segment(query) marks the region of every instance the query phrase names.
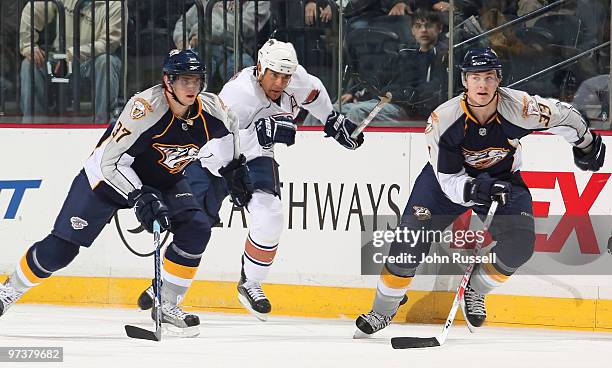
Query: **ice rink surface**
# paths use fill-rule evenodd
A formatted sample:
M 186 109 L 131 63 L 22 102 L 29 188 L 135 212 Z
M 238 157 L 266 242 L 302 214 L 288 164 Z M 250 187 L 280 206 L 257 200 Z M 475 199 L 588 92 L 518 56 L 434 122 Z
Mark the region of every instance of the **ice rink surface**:
M 401 367 L 409 368 L 442 367 L 466 368 L 471 367 L 503 368 L 536 367 L 612 367 L 612 333 L 580 332 L 557 330 L 485 327 L 475 334 L 470 334 L 465 325 L 452 326 L 447 343 L 442 347 L 411 350 L 392 350 L 389 339 L 394 336 L 435 336 L 442 326 L 393 324 L 371 339 L 353 340 L 354 324 L 352 320 L 293 318 L 271 316 L 267 322 L 261 322 L 248 315 L 195 312 L 201 317 L 200 336 L 195 338 L 165 337 L 161 343 L 127 338 L 123 327 L 125 323 L 153 329 L 148 313 L 134 309 L 27 305 L 18 304 L 0 319 L 0 346 L 61 346 L 64 350 L 64 363 L 0 363 L 0 367 L 103 367 L 107 368 L 222 367 L 291 367 L 362 367 L 366 368 Z

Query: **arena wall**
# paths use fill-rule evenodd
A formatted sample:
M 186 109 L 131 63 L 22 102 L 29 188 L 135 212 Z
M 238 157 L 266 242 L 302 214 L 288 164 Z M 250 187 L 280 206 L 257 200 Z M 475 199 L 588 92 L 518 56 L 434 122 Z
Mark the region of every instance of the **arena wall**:
M 365 145 L 353 152 L 344 149 L 318 131 L 300 131 L 292 148 L 277 147 L 276 154 L 280 167 L 286 228 L 265 290 L 273 303 L 273 314 L 351 318 L 370 309 L 377 277 L 361 275 L 361 230 L 371 231 L 368 215 L 388 215 L 393 218 L 402 212 L 414 181 L 427 159 L 426 143 L 421 131 L 367 132 Z M 487 299 L 490 324 L 555 327 L 592 330 L 612 328 L 612 257 L 606 250 L 612 226 L 612 160 L 608 159 L 599 173 L 580 173 L 573 164 L 571 150 L 562 138 L 541 134 L 523 138 L 523 173 L 532 191 L 536 216 L 556 221 L 536 246 L 535 267 L 528 263 L 522 273 L 514 276 Z M 3 150 L 0 178 L 0 237 L 1 241 L 0 274 L 8 274 L 29 246 L 44 237 L 51 229 L 72 180 L 97 142 L 103 130 L 92 128 L 78 129 L 0 128 L 0 146 Z M 153 271 L 152 258 L 137 258 L 125 248 L 115 225 L 111 222 L 90 249 L 84 249 L 72 264 L 27 294 L 21 302 L 36 303 L 134 305 L 138 294 L 148 283 Z M 233 211 L 227 200 L 221 212 L 222 226 L 213 230 L 213 235 L 185 304 L 197 308 L 242 312 L 236 297 L 235 286 L 240 274 L 240 259 L 247 230 L 242 211 Z M 409 304 L 401 308 L 396 319 L 414 322 L 440 322 L 446 318 L 459 276 L 422 275 L 413 281 Z M 146 233 L 133 234 L 126 231 L 139 226 L 130 210 L 120 210 L 118 217 L 127 241 L 141 252 L 152 250 L 152 237 Z M 592 224 L 572 224 L 571 216 L 588 212 L 593 219 Z M 555 272 L 542 271 L 539 265 L 554 266 Z M 612 137 L 604 137 L 608 147 L 612 147 Z M 442 249 L 447 245 L 433 245 Z

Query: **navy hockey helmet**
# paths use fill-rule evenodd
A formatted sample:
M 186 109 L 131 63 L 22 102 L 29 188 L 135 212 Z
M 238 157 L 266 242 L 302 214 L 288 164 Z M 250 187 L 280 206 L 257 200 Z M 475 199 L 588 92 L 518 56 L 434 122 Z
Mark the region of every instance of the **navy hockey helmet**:
M 500 81 L 502 77 L 502 65 L 497 55 L 493 49 L 486 47 L 488 48 L 473 48 L 468 50 L 464 57 L 463 63 L 461 65 L 462 78 L 465 82 L 466 73 L 471 72 L 480 72 L 484 71 L 495 70 Z
M 179 75 L 199 75 L 201 79 L 200 91 L 198 91 L 198 94 L 207 87 L 206 72 L 206 68 L 204 63 L 198 54 L 194 51 L 190 49 L 181 50 L 175 49 L 170 51 L 164 62 L 162 69 L 164 75 L 167 75 L 171 83 L 175 81 Z M 172 86 L 169 87 L 172 96 L 179 104 L 183 105 L 183 103 L 179 101 Z
M 204 63 L 198 54 L 194 51 L 190 49 L 181 50 L 175 49 L 170 51 L 163 65 L 163 73 L 171 76 L 176 75 L 187 74 L 206 75 L 206 68 Z

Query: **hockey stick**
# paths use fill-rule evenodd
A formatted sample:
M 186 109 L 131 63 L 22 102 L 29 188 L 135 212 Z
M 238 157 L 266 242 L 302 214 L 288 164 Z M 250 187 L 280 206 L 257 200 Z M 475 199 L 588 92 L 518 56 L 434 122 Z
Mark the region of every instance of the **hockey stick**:
M 394 349 L 421 348 L 428 347 L 434 347 L 443 345 L 446 339 L 451 326 L 454 320 L 457 311 L 462 301 L 466 287 L 470 279 L 473 270 L 475 266 L 475 262 L 471 262 L 467 267 L 457 290 L 452 306 L 441 333 L 435 337 L 395 337 L 391 339 L 391 344 Z M 483 232 L 488 230 L 492 221 L 498 206 L 498 201 L 493 201 L 490 207 L 486 218 L 484 222 Z M 473 251 L 473 255 L 478 255 L 485 239 L 482 236 L 477 243 Z
M 351 135 L 351 139 L 356 139 L 359 135 L 370 123 L 383 107 L 386 104 L 392 100 L 392 94 L 388 91 L 384 96 L 380 97 L 380 101 L 377 104 L 368 115 L 358 126 Z
M 155 341 L 161 341 L 161 325 L 162 321 L 161 310 L 161 258 L 160 254 L 161 250 L 160 233 L 160 224 L 156 219 L 153 223 L 153 231 L 155 251 L 154 254 L 154 265 L 155 273 L 153 283 L 155 295 L 154 298 L 154 316 L 155 332 L 151 331 L 135 326 L 129 325 L 125 325 L 125 330 L 128 336 L 132 338 L 143 339 Z

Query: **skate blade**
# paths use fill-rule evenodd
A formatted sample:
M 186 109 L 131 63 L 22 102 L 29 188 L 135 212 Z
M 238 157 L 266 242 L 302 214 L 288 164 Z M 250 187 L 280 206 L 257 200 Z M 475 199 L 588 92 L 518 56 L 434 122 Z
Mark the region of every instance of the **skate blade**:
M 253 315 L 258 319 L 263 322 L 267 321 L 268 315 L 269 314 L 264 314 L 256 311 L 252 308 L 251 308 L 250 304 L 247 299 L 243 295 L 239 293 L 238 298 L 241 304 Z
M 171 336 L 187 338 L 193 338 L 198 337 L 200 333 L 199 326 L 194 326 L 183 328 L 178 327 L 173 325 L 169 323 L 162 323 L 162 330 L 164 335 Z
M 353 339 L 366 339 L 371 337 L 373 335 L 371 334 L 367 334 L 362 331 L 361 330 L 357 328 L 353 336 Z

